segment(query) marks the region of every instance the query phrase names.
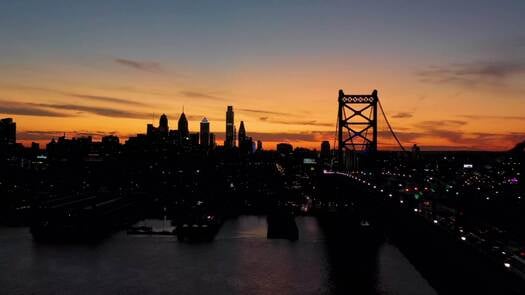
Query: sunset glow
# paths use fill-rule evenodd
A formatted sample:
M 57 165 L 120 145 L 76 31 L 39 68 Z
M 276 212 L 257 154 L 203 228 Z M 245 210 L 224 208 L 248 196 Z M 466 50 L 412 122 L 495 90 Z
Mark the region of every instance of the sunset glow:
M 123 138 L 146 132 L 146 124 L 153 122 L 157 126 L 159 115 L 166 113 L 173 129 L 183 107 L 188 118 L 190 130 L 197 133 L 201 117 L 208 117 L 220 145 L 224 137 L 226 106 L 234 105 L 236 124 L 244 119 L 248 134 L 256 140 L 262 140 L 265 148 L 274 148 L 277 142 L 289 142 L 296 146 L 318 148 L 322 139 L 333 142 L 337 115 L 337 93 L 340 88 L 349 93 L 369 93 L 376 88 L 389 119 L 406 147 L 416 143 L 424 149 L 461 149 L 506 150 L 525 138 L 525 72 L 524 3 L 519 1 L 501 1 L 496 5 L 481 1 L 436 1 L 432 4 L 416 2 L 410 5 L 379 1 L 390 9 L 376 9 L 378 5 L 344 1 L 328 6 L 299 3 L 262 2 L 226 4 L 219 1 L 204 5 L 166 1 L 131 3 L 87 1 L 74 7 L 64 3 L 53 5 L 48 1 L 10 1 L 2 4 L 0 11 L 0 117 L 13 117 L 17 124 L 17 141 L 26 144 L 35 141 L 43 143 L 66 132 L 68 137 L 90 135 L 97 139 L 106 134 L 116 134 Z M 393 139 L 385 132 L 379 136 L 379 149 L 393 148 Z M 387 126 L 380 120 L 380 130 Z

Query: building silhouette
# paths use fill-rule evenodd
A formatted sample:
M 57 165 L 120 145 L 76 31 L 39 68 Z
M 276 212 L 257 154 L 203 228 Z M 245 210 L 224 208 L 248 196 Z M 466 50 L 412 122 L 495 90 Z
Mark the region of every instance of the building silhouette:
M 5 118 L 0 120 L 0 145 L 12 145 L 16 144 L 16 125 L 15 121 L 14 123 L 12 118 Z
M 321 149 L 320 154 L 321 159 L 325 160 L 330 158 L 330 145 L 329 141 L 322 141 L 321 145 Z
M 214 133 L 210 133 L 209 140 L 209 144 L 211 148 L 215 148 L 216 146 L 216 137 Z
M 200 145 L 206 147 L 210 146 L 210 124 L 206 117 L 204 117 L 200 123 Z
M 276 146 L 278 154 L 287 155 L 292 154 L 293 150 L 293 146 L 291 144 L 287 143 L 280 143 Z
M 168 119 L 166 114 L 162 114 L 159 120 L 159 125 L 160 126 L 156 127 L 152 124 L 147 124 L 147 136 L 152 137 L 160 137 L 166 138 L 169 134 L 170 129 L 169 131 Z
M 231 148 L 235 146 L 235 132 L 234 119 L 234 115 L 233 106 L 229 106 L 227 107 L 226 118 L 226 130 L 224 146 L 228 148 Z
M 257 140 L 257 145 L 256 150 L 258 151 L 262 151 L 263 149 L 263 145 L 261 140 Z
M 241 121 L 240 124 L 238 135 L 238 146 L 240 147 L 242 144 L 246 139 L 246 132 L 244 124 L 244 121 Z
M 188 122 L 186 117 L 184 111 L 183 111 L 180 116 L 178 122 L 178 128 L 179 134 L 181 138 L 182 142 L 188 141 L 189 139 L 189 133 Z
M 252 138 L 247 136 L 244 121 L 241 121 L 240 124 L 238 135 L 238 146 L 241 152 L 241 153 L 245 154 L 252 153 L 254 150 L 254 146 Z
M 158 127 L 160 135 L 165 137 L 166 136 L 168 135 L 169 131 L 168 119 L 166 115 L 164 114 L 162 114 L 159 121 L 159 127 Z

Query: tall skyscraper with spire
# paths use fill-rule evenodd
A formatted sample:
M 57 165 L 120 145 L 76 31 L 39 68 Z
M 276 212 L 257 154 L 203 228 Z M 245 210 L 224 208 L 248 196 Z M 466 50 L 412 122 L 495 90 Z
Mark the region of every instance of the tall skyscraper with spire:
M 182 141 L 184 141 L 188 139 L 189 137 L 189 133 L 188 122 L 186 117 L 184 111 L 183 111 L 180 116 L 178 122 L 178 130 Z
M 233 106 L 229 106 L 227 107 L 226 118 L 226 136 L 225 141 L 224 143 L 225 147 L 230 147 L 230 148 L 235 146 L 235 138 L 234 115 Z
M 243 121 L 241 121 L 238 134 L 238 146 L 242 154 L 247 154 L 252 153 L 254 149 L 253 145 L 253 141 L 251 137 L 248 137 L 246 132 L 245 125 Z
M 206 117 L 204 117 L 200 123 L 200 145 L 206 147 L 208 147 L 210 144 L 210 124 Z
M 238 135 L 238 146 L 240 147 L 246 139 L 246 132 L 244 124 L 243 120 L 242 122 L 241 120 Z

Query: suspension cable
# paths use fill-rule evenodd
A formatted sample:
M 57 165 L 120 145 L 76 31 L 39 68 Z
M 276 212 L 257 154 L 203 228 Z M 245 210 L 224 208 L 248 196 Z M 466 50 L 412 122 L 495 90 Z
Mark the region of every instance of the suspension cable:
M 406 152 L 406 150 L 401 143 L 394 131 L 388 120 L 381 103 L 379 99 L 378 102 L 381 112 L 390 131 L 397 143 L 403 152 Z

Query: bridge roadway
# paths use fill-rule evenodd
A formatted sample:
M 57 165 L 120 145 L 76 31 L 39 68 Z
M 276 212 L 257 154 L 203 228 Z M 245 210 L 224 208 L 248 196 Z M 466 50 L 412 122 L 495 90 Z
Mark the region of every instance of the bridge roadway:
M 494 292 L 501 294 L 525 294 L 525 260 L 516 249 L 498 240 L 491 240 L 478 229 L 471 226 L 465 227 L 457 217 L 456 209 L 439 205 L 439 210 L 435 201 L 416 196 L 418 192 L 431 190 L 425 186 L 418 187 L 411 175 L 384 171 L 378 175 L 369 171 L 343 172 L 324 170 L 324 177 L 334 178 L 347 180 L 344 189 L 353 191 L 351 203 L 356 206 L 364 206 L 369 208 L 358 208 L 354 211 L 362 215 L 360 219 L 369 219 L 373 226 L 386 228 L 386 234 L 403 246 L 404 250 L 410 252 L 404 254 L 417 260 L 424 260 L 426 265 L 431 265 L 435 262 L 436 268 L 449 272 L 453 269 L 466 280 L 466 273 L 476 274 L 472 281 L 473 285 L 478 281 L 479 294 L 496 294 L 487 291 L 493 288 Z M 495 283 L 488 286 L 479 283 L 482 277 Z M 441 274 L 435 273 L 438 280 Z M 474 291 L 470 289 L 464 291 Z

